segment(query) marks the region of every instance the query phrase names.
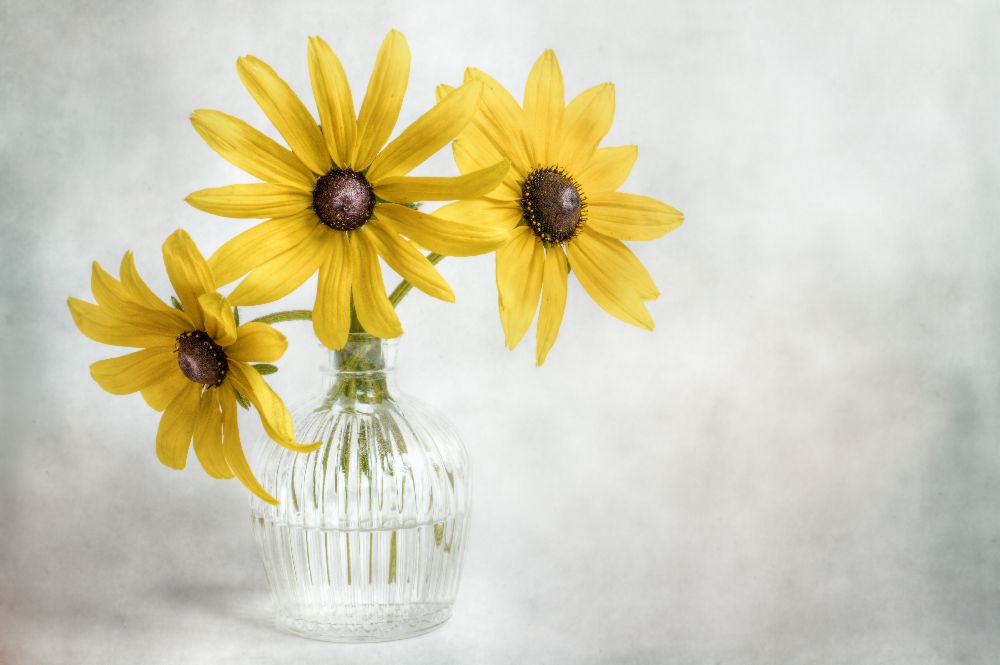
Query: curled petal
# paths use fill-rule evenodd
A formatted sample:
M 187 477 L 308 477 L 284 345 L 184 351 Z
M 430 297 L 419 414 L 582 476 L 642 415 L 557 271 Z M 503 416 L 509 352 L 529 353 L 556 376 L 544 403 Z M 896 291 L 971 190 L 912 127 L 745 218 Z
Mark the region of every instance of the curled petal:
M 273 362 L 281 358 L 287 349 L 288 344 L 285 335 L 269 325 L 261 322 L 251 322 L 241 325 L 237 330 L 237 337 L 235 342 L 224 350 L 227 357 L 241 362 Z

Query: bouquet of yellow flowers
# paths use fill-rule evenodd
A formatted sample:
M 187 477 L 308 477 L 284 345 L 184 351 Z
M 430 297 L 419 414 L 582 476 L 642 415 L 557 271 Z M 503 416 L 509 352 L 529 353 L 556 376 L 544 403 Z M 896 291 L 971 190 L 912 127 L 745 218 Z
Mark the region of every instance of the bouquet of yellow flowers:
M 218 216 L 266 220 L 216 248 L 206 260 L 184 229 L 173 232 L 163 244 L 163 259 L 174 294 L 164 302 L 140 278 L 131 253 L 125 253 L 117 279 L 94 263 L 91 284 L 95 304 L 70 297 L 69 310 L 82 333 L 99 342 L 139 350 L 91 365 L 93 379 L 111 394 L 138 393 L 162 415 L 156 437 L 157 458 L 170 468 L 183 469 L 192 443 L 198 460 L 212 478 L 238 478 L 253 494 L 255 526 L 283 628 L 322 639 L 384 639 L 422 632 L 447 619 L 456 587 L 468 500 L 465 452 L 455 434 L 420 408 L 408 410 L 392 386 L 391 340 L 404 332 L 396 308 L 412 287 L 451 303 L 455 293 L 434 266 L 444 258 L 495 253 L 500 323 L 509 349 L 517 347 L 537 315 L 536 364 L 542 365 L 560 330 L 571 271 L 589 296 L 609 314 L 638 327 L 654 328 L 645 303 L 660 295 L 651 276 L 623 241 L 652 241 L 682 224 L 683 215 L 652 197 L 619 192 L 637 157 L 637 146 L 599 147 L 613 120 L 616 92 L 609 82 L 585 90 L 566 104 L 561 67 L 552 51 L 544 51 L 528 75 L 522 104 L 486 72 L 469 67 L 460 86 L 438 85 L 435 105 L 392 138 L 409 78 L 410 53 L 404 36 L 394 29 L 384 38 L 359 111 L 337 54 L 318 36 L 308 40 L 308 69 L 319 121 L 271 67 L 251 55 L 237 59 L 237 75 L 288 147 L 237 118 L 217 110 L 196 110 L 190 120 L 200 136 L 220 156 L 260 181 L 198 190 L 186 198 L 193 207 Z M 319 401 L 295 419 L 265 380 L 286 350 L 287 340 L 271 324 L 310 319 L 317 339 L 336 352 L 336 377 Z M 240 439 L 237 405 L 255 410 L 275 450 L 262 453 L 263 481 L 254 475 Z M 293 292 L 318 271 L 313 310 L 280 311 L 241 324 L 238 307 L 269 304 Z M 460 176 L 409 176 L 412 170 L 450 143 Z M 392 292 L 386 292 L 382 262 L 403 279 Z M 450 202 L 429 213 L 418 209 L 425 202 Z

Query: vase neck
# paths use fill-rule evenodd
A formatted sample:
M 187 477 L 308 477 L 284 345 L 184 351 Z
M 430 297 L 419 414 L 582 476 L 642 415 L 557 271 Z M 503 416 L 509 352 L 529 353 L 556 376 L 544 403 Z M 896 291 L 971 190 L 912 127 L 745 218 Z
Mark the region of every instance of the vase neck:
M 395 395 L 395 364 L 398 339 L 381 339 L 365 333 L 351 333 L 344 347 L 329 352 L 329 364 L 325 371 L 327 392 L 333 391 L 338 397 L 365 401 L 380 401 Z

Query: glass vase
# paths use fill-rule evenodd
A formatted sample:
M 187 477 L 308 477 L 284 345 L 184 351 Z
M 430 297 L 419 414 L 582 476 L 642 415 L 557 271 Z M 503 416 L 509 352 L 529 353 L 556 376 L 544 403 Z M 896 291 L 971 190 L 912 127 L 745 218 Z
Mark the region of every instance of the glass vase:
M 470 479 L 467 451 L 454 428 L 442 414 L 397 390 L 395 382 L 395 340 L 384 340 L 353 332 L 343 350 L 332 352 L 322 391 L 316 399 L 293 411 L 297 441 L 322 441 L 321 448 L 309 454 L 295 453 L 270 442 L 258 447 L 257 469 L 260 482 L 280 503 L 276 507 L 251 497 L 251 521 L 276 609 L 276 626 L 288 632 L 315 639 L 344 642 L 386 641 L 417 635 L 437 627 L 450 617 L 459 583 L 469 519 Z

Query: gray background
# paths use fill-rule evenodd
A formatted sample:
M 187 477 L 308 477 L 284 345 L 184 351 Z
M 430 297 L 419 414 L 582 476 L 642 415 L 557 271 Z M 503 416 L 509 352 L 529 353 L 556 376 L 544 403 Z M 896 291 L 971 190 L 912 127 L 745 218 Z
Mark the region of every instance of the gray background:
M 4 0 L 0 12 L 3 432 L 0 455 L 0 661 L 7 663 L 993 663 L 1000 653 L 1000 496 L 997 218 L 1000 211 L 1000 11 L 994 2 L 388 3 L 16 2 Z M 458 81 L 467 63 L 490 71 L 520 98 L 529 67 L 544 47 L 557 49 L 570 95 L 605 79 L 617 82 L 617 117 L 605 145 L 639 143 L 641 156 L 625 188 L 670 202 L 687 213 L 687 224 L 661 241 L 634 244 L 665 294 L 650 306 L 658 327 L 652 335 L 605 316 L 574 281 L 560 339 L 543 370 L 534 369 L 533 332 L 514 354 L 503 350 L 490 256 L 441 264 L 460 300 L 451 306 L 417 294 L 402 306 L 401 383 L 449 412 L 466 436 L 476 466 L 474 535 L 455 618 L 437 633 L 402 643 L 351 648 L 310 642 L 274 632 L 261 568 L 249 532 L 244 489 L 208 479 L 192 459 L 182 474 L 158 465 L 153 443 L 157 417 L 138 397 L 110 397 L 90 381 L 86 364 L 117 352 L 83 338 L 70 323 L 65 297 L 89 297 L 89 261 L 113 267 L 130 247 L 154 289 L 168 293 L 158 247 L 169 231 L 183 225 L 207 252 L 251 223 L 212 217 L 182 203 L 193 189 L 251 180 L 212 154 L 186 122 L 195 107 L 219 108 L 267 126 L 234 73 L 235 57 L 250 52 L 270 62 L 310 103 L 305 36 L 320 33 L 338 50 L 360 101 L 380 39 L 391 26 L 405 32 L 414 56 L 400 128 L 432 104 L 434 84 Z M 284 325 L 293 345 L 273 383 L 292 404 L 316 392 L 324 356 L 304 323 Z M 454 173 L 450 155 L 441 153 L 423 171 Z M 309 306 L 309 285 L 286 304 Z

